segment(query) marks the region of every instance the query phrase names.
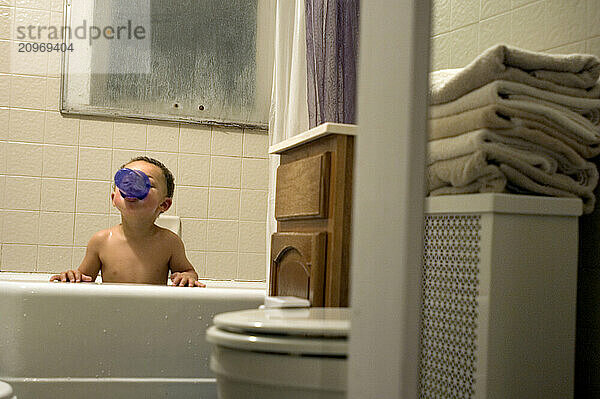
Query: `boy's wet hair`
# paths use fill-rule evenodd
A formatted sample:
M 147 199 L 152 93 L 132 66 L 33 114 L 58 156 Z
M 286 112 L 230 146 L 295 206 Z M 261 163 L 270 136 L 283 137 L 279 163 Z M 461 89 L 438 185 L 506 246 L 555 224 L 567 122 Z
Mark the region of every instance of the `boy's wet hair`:
M 120 169 L 124 168 L 129 164 L 138 161 L 143 161 L 154 165 L 160 168 L 165 178 L 167 189 L 167 197 L 172 199 L 174 191 L 174 178 L 172 174 L 168 168 L 161 162 L 153 158 L 145 156 L 140 156 L 133 158 L 129 161 L 122 165 L 121 165 Z

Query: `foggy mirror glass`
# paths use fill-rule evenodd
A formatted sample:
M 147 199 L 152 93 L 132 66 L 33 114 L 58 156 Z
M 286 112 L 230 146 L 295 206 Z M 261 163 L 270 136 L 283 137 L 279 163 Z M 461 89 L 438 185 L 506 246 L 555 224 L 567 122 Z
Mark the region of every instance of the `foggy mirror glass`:
M 136 117 L 140 118 L 213 123 L 266 128 L 267 124 L 271 90 L 272 60 L 273 9 L 263 0 L 219 0 L 184 1 L 134 0 L 126 2 L 114 0 L 87 0 L 67 4 L 66 24 L 70 29 L 65 36 L 67 44 L 72 44 L 71 50 L 65 52 L 61 111 L 65 113 Z

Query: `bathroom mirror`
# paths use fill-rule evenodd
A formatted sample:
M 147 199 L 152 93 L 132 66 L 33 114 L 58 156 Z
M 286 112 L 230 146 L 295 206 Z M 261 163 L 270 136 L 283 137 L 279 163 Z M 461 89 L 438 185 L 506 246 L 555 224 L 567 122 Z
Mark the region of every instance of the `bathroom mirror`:
M 234 0 L 223 2 L 217 0 L 183 1 L 136 0 L 124 2 L 113 0 L 96 1 L 92 0 L 74 2 L 67 0 L 65 7 L 65 46 L 68 50 L 63 53 L 63 75 L 60 109 L 63 114 L 100 115 L 262 128 L 267 126 L 270 101 L 273 55 L 272 43 L 273 27 L 273 8 L 268 0 Z

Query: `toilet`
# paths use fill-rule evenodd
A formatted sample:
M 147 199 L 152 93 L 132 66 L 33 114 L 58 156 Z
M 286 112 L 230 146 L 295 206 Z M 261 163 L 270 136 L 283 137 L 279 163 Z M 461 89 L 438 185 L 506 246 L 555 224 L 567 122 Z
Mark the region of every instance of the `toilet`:
M 12 387 L 7 383 L 0 381 L 0 399 L 16 399 L 16 397 L 13 392 Z
M 346 397 L 347 371 L 347 340 L 350 327 L 349 308 L 322 308 L 268 309 L 245 310 L 215 315 L 214 324 L 207 332 L 207 340 L 215 345 L 210 362 L 211 370 L 217 375 L 219 399 L 244 398 L 329 399 Z

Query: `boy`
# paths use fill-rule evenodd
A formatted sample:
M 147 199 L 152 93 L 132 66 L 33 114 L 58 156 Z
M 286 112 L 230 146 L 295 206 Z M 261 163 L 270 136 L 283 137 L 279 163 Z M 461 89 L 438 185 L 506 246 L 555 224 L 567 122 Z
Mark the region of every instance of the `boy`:
M 134 158 L 122 167 L 141 171 L 149 177 L 151 188 L 144 199 L 124 198 L 116 186 L 111 194 L 112 203 L 121 213 L 122 223 L 94 234 L 88 243 L 85 256 L 77 270 L 70 270 L 51 277 L 50 281 L 90 282 L 95 280 L 101 269 L 103 282 L 159 284 L 166 284 L 169 269 L 172 273 L 171 278 L 175 286 L 205 287 L 199 280 L 193 267 L 186 257 L 183 243 L 177 235 L 166 229 L 156 226 L 154 222 L 160 213 L 167 211 L 171 205 L 174 188 L 174 180 L 170 171 L 160 162 L 151 158 L 142 156 Z

